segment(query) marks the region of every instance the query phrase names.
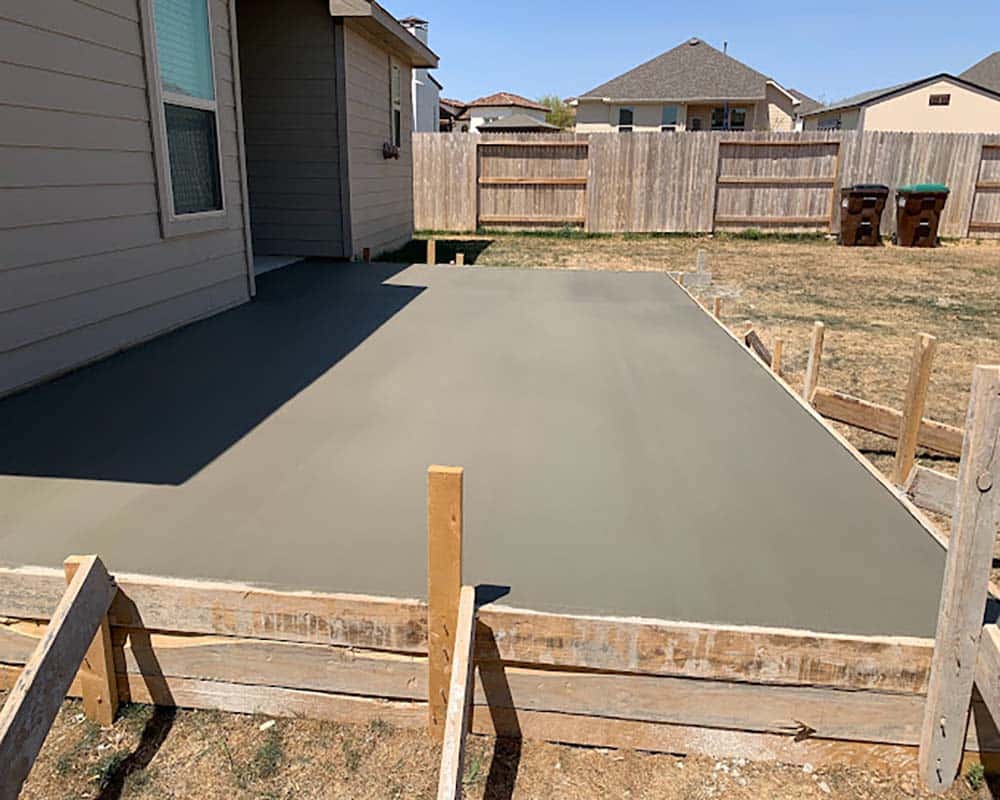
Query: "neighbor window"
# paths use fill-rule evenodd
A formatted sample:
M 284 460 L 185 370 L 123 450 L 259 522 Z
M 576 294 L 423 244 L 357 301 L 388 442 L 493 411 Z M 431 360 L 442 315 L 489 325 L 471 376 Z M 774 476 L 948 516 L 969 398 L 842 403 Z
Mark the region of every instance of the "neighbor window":
M 728 108 L 729 117 L 727 122 L 726 116 L 727 110 L 725 107 L 717 107 L 712 110 L 711 127 L 712 130 L 735 130 L 740 131 L 745 130 L 746 124 L 747 110 L 744 108 Z
M 661 123 L 661 131 L 676 131 L 678 116 L 678 107 L 673 105 L 669 105 L 662 108 Z
M 391 96 L 391 128 L 392 144 L 398 148 L 401 144 L 401 73 L 399 65 L 392 61 L 391 66 L 390 94 Z
M 631 132 L 633 129 L 634 113 L 634 109 L 629 107 L 623 107 L 618 109 L 618 132 Z
M 701 131 L 703 128 L 703 123 L 701 118 L 695 117 L 690 120 L 688 126 L 690 130 L 695 131 Z
M 179 216 L 223 210 L 218 133 L 218 106 L 215 91 L 212 49 L 211 23 L 207 0 L 153 0 L 155 40 L 169 180 L 169 193 L 173 216 Z
M 818 120 L 817 125 L 817 130 L 839 130 L 842 126 L 842 122 L 840 116 L 828 117 Z
M 946 106 L 950 105 L 950 94 L 931 94 L 929 97 L 929 105 L 934 106 Z

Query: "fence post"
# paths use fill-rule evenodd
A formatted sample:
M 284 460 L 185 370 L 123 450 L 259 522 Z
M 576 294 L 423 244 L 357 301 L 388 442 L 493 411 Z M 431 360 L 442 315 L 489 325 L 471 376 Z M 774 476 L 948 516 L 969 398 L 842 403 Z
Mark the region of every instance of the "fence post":
M 919 747 L 919 765 L 922 778 L 929 790 L 943 792 L 953 783 L 961 764 L 970 712 L 971 697 L 997 527 L 1000 522 L 1000 366 L 977 366 L 974 372 L 949 540 L 932 663 Z
M 455 620 L 457 619 L 462 581 L 463 487 L 464 470 L 460 467 L 431 466 L 428 471 L 428 732 L 439 741 L 443 739 L 448 699 L 448 692 L 455 642 Z
M 84 712 L 88 718 L 106 728 L 113 724 L 119 701 L 108 616 L 106 612 L 102 617 L 97 631 L 86 652 L 78 673 L 82 691 Z M 81 564 L 85 559 L 80 556 L 70 556 L 64 562 L 64 572 L 67 585 L 71 583 Z
M 436 262 L 436 240 L 430 237 L 427 241 L 427 252 L 426 263 L 433 266 Z
M 813 394 L 818 385 L 825 330 L 824 323 L 816 321 L 813 329 L 803 388 L 803 396 L 807 403 L 811 404 Z
M 917 333 L 915 340 L 910 372 L 904 403 L 893 469 L 893 482 L 898 486 L 902 486 L 908 479 L 914 465 L 919 432 L 923 417 L 932 364 L 936 346 L 936 338 L 924 333 Z

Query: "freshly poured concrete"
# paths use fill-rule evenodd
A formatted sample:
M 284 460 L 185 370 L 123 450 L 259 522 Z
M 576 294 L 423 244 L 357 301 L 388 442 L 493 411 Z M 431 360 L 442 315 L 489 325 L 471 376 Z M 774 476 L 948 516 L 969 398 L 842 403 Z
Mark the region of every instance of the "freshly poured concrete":
M 421 597 L 426 582 L 425 471 L 431 462 L 466 467 L 465 581 L 511 586 L 502 602 L 534 609 L 796 627 L 835 632 L 933 635 L 944 560 L 944 552 L 897 501 L 664 275 L 472 268 L 401 267 L 305 262 L 259 277 L 257 301 L 0 403 L 0 557 L 9 563 L 58 565 L 68 553 L 99 552 L 111 570 L 239 580 L 283 587 Z

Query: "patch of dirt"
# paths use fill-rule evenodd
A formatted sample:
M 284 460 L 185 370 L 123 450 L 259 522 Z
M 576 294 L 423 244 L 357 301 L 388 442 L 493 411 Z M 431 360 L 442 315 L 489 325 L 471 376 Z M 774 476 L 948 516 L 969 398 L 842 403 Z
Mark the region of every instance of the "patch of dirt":
M 299 719 L 271 719 L 207 711 L 168 710 L 136 705 L 124 706 L 115 726 L 104 731 L 84 719 L 79 701 L 66 701 L 21 796 L 23 800 L 130 798 L 136 800 L 196 798 L 203 800 L 349 798 L 353 800 L 397 800 L 435 797 L 441 750 L 422 731 L 395 730 L 378 720 L 366 726 L 342 725 Z M 791 767 L 732 759 L 721 760 L 558 745 L 538 742 L 518 743 L 472 735 L 468 741 L 463 786 L 467 800 L 600 800 L 618 798 L 670 800 L 830 798 L 834 800 L 871 800 L 887 798 L 926 798 L 913 774 L 886 775 L 860 769 Z M 984 784 L 976 789 L 963 777 L 942 797 L 946 800 L 983 800 L 992 796 Z

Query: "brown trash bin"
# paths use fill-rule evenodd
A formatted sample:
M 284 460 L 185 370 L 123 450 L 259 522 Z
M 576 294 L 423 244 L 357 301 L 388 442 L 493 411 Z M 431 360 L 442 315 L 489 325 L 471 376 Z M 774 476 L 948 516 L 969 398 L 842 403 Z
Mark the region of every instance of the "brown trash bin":
M 897 231 L 892 240 L 897 244 L 904 247 L 935 247 L 938 243 L 938 233 L 941 215 L 950 190 L 942 184 L 916 184 L 897 188 L 896 196 L 896 213 Z
M 841 189 L 841 226 L 838 241 L 845 246 L 875 246 L 881 242 L 879 231 L 881 218 L 890 189 L 886 185 L 872 184 L 858 184 Z

